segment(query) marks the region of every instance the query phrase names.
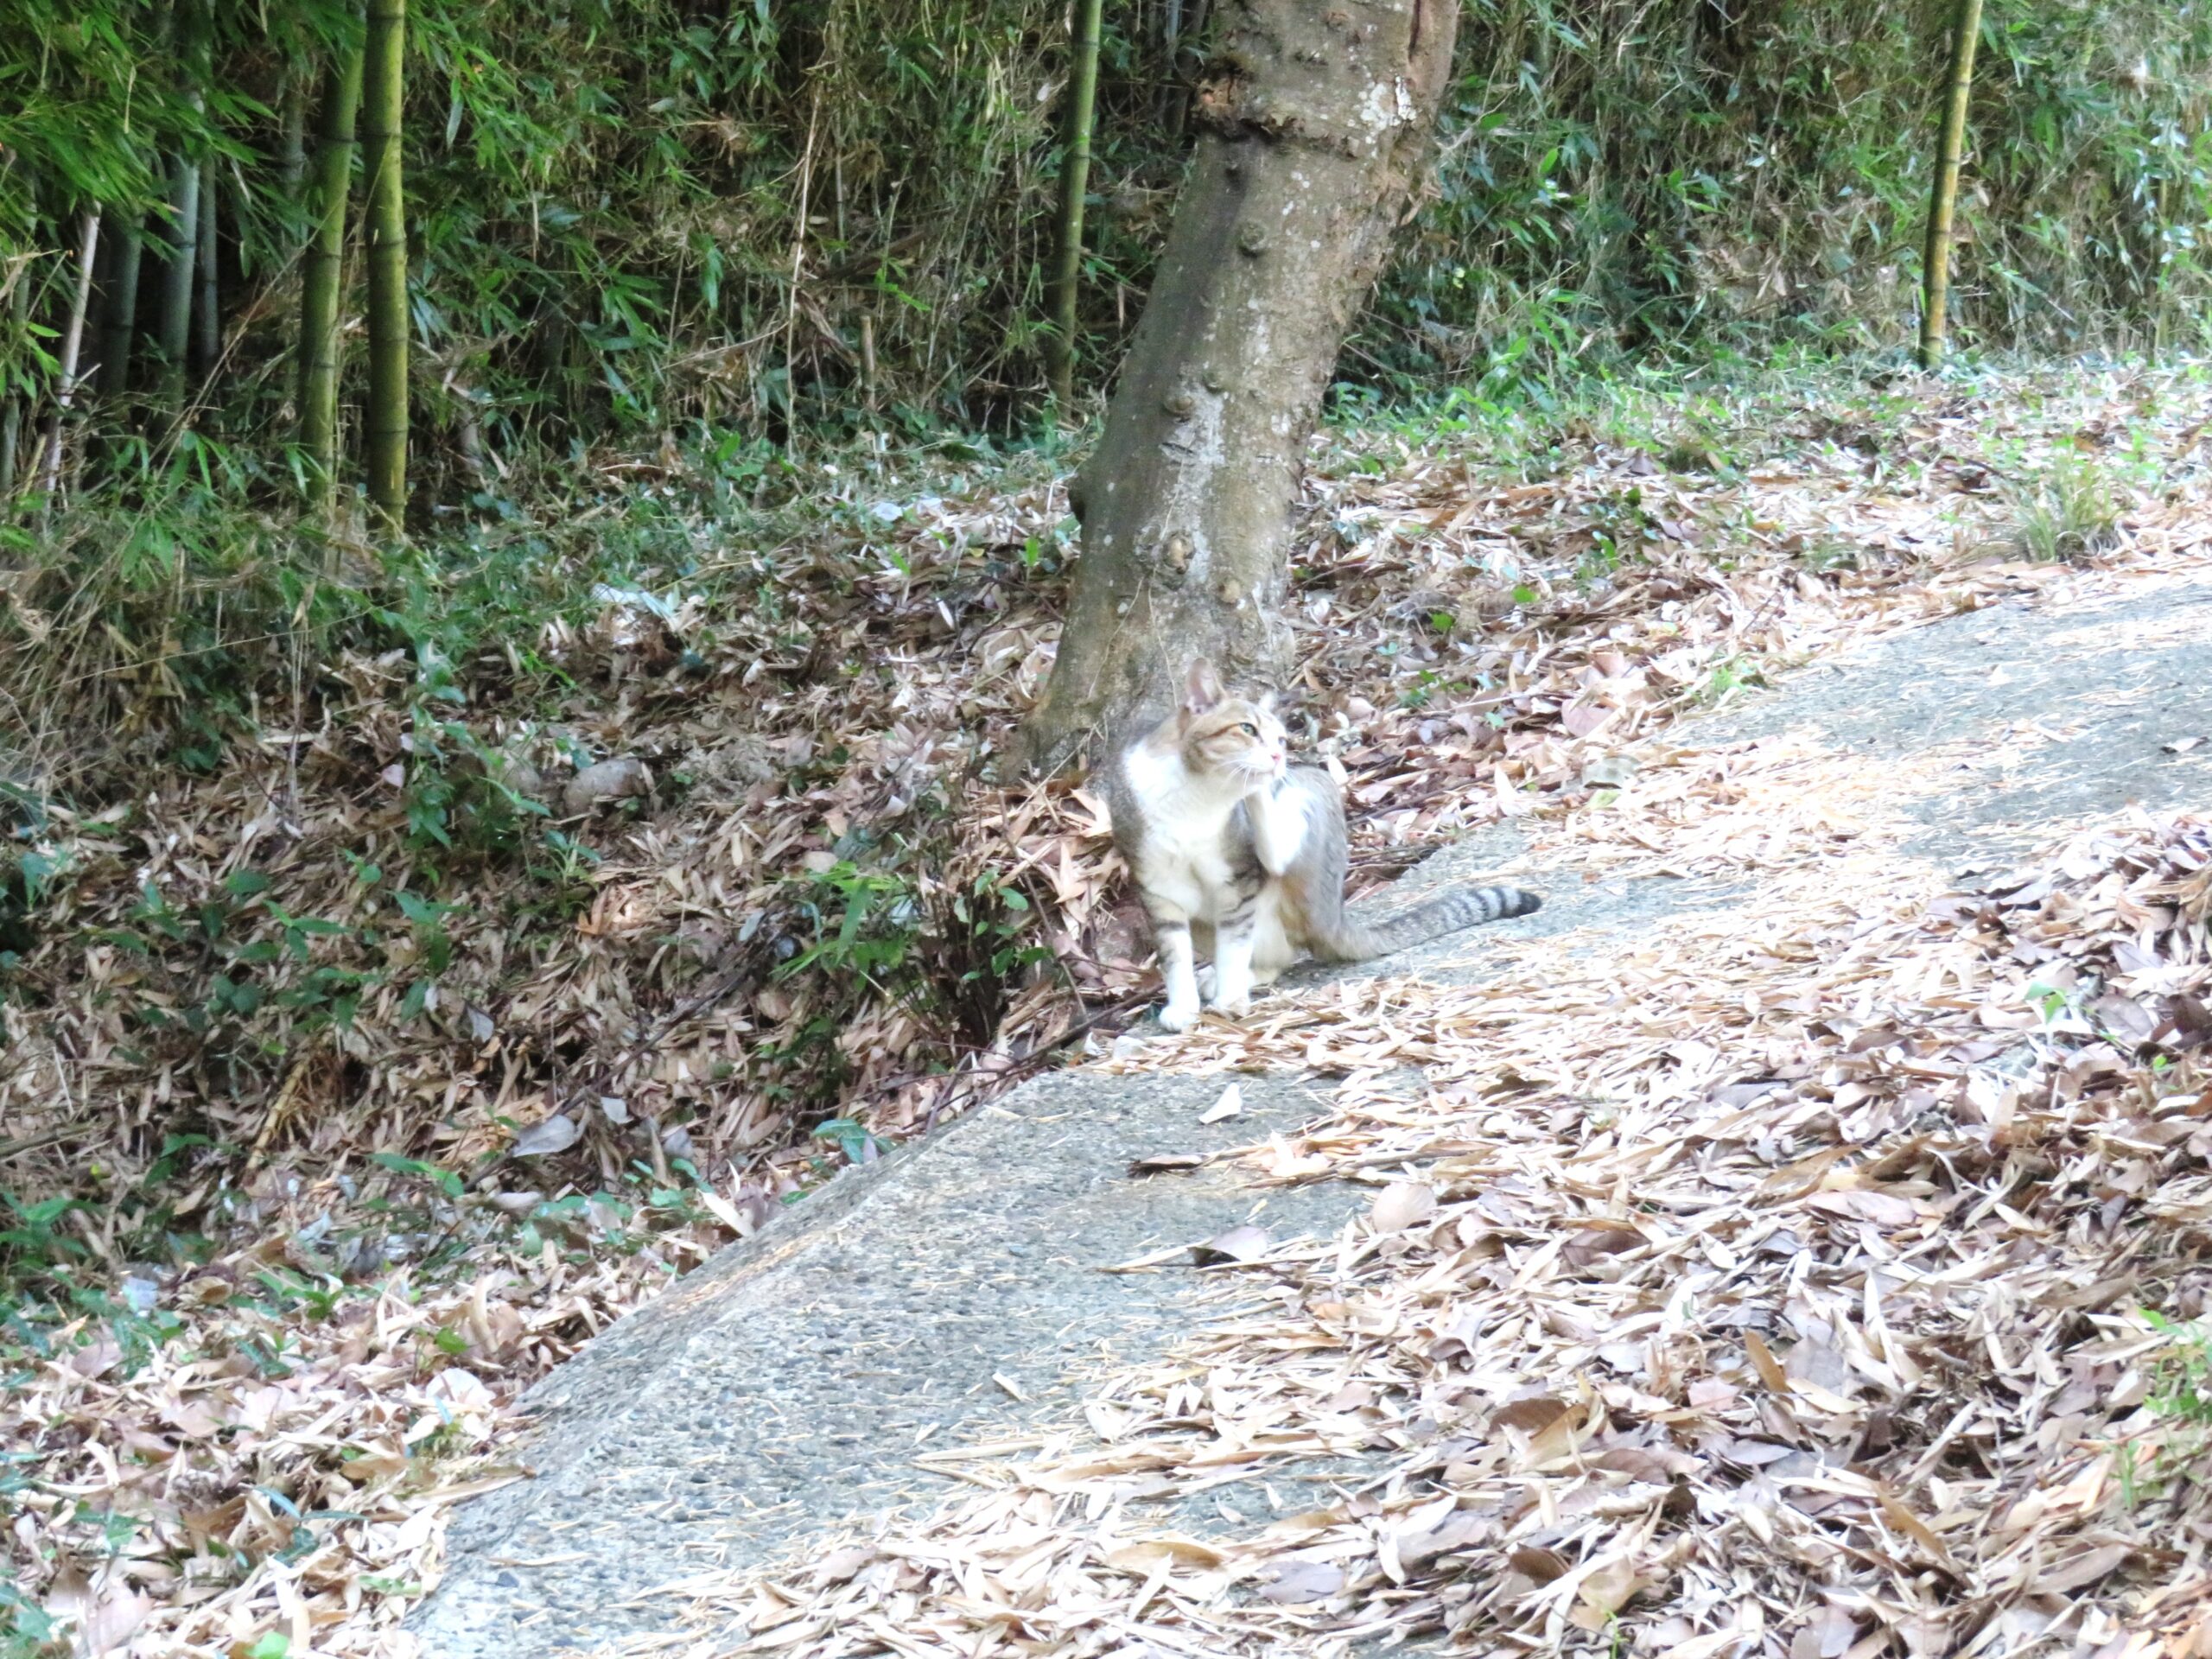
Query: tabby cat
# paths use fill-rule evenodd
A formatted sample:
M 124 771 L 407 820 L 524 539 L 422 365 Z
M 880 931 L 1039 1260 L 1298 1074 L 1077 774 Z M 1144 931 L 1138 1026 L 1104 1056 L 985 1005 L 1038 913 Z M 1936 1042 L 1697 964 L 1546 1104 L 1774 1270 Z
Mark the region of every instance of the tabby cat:
M 1285 731 L 1268 696 L 1255 700 L 1226 693 L 1214 670 L 1202 659 L 1191 667 L 1180 708 L 1112 753 L 1106 783 L 1114 831 L 1154 926 L 1166 988 L 1160 1024 L 1179 1032 L 1195 1022 L 1201 1000 L 1229 1014 L 1245 1012 L 1254 984 L 1269 983 L 1305 952 L 1328 962 L 1356 961 L 1384 955 L 1465 927 L 1537 911 L 1541 896 L 1510 887 L 1484 887 L 1447 891 L 1380 925 L 1362 924 L 1346 915 L 1347 830 L 1341 793 L 1326 771 L 1287 766 Z M 1213 964 L 1202 977 L 1194 961 L 1194 937 Z

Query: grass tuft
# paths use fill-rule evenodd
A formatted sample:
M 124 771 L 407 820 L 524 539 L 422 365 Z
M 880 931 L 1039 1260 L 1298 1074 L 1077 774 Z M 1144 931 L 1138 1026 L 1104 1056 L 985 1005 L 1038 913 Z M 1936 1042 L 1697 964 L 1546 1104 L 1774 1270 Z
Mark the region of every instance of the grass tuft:
M 2042 472 L 2012 492 L 2016 543 L 2024 556 L 2039 563 L 2077 563 L 2109 550 L 2120 542 L 2120 511 L 2115 489 L 2104 471 L 2090 458 L 2061 454 Z

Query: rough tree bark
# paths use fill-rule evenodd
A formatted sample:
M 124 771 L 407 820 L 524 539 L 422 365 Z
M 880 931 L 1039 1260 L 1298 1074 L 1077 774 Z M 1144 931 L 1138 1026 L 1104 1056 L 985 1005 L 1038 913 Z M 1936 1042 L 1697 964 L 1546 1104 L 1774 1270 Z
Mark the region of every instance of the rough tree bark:
M 1027 735 L 1033 762 L 1057 765 L 1088 734 L 1147 702 L 1203 652 L 1235 677 L 1264 675 L 1281 666 L 1287 634 L 1279 614 L 1304 453 L 1345 332 L 1370 293 L 1429 153 L 1433 113 L 1447 77 L 1459 6 L 1451 0 L 1230 0 L 1218 18 L 1217 49 L 1195 113 L 1203 126 L 1170 237 L 1110 404 L 1103 438 L 1071 492 L 1084 535 L 1057 664 Z
M 1949 270 L 1957 188 L 1961 168 L 1982 0 L 1956 0 L 1953 22 L 1949 72 L 1923 253 L 1923 308 L 1918 353 L 1923 369 L 1933 370 L 1941 365 L 1947 347 Z

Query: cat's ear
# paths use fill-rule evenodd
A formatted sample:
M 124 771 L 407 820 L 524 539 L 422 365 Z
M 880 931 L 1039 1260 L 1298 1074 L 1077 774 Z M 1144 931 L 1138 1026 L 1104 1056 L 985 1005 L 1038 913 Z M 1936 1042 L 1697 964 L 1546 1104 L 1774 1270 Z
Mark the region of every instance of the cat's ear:
M 1212 665 L 1204 658 L 1192 662 L 1187 672 L 1184 701 L 1184 709 L 1192 715 L 1204 714 L 1220 703 L 1224 695 L 1221 681 Z
M 1274 691 L 1270 690 L 1264 693 L 1258 701 L 1258 706 L 1262 711 L 1272 715 L 1277 713 L 1278 697 Z

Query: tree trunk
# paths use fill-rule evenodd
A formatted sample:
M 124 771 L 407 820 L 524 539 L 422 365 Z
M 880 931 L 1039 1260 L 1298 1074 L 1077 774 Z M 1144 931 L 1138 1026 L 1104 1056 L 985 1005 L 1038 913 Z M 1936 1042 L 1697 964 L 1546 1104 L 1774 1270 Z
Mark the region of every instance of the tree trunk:
M 369 0 L 362 124 L 367 177 L 369 378 L 366 416 L 368 495 L 386 533 L 396 536 L 402 529 L 405 508 L 408 436 L 408 340 L 407 259 L 401 154 L 405 0 Z
M 198 358 L 203 374 L 213 374 L 221 350 L 219 280 L 219 207 L 217 164 L 211 159 L 201 163 L 199 192 L 200 220 L 197 249 L 197 299 L 195 321 Z
M 300 442 L 305 454 L 310 504 L 319 508 L 327 502 L 337 461 L 337 411 L 340 364 L 339 317 L 346 225 L 355 146 L 354 130 L 363 79 L 363 53 L 358 46 L 347 46 L 331 67 L 322 103 L 315 191 L 315 232 L 306 257 L 299 346 L 301 374 L 298 399 Z
M 1052 331 L 1048 342 L 1050 385 L 1056 409 L 1064 415 L 1071 405 L 1085 200 L 1094 120 L 1103 0 L 1075 0 L 1072 19 L 1067 114 L 1060 181 L 1057 246 L 1052 296 Z
M 1933 370 L 1942 362 L 1948 341 L 1949 267 L 1957 187 L 1962 162 L 1982 0 L 1956 0 L 1951 41 L 1950 73 L 1940 135 L 1923 256 L 1924 293 L 1919 354 L 1923 369 Z
M 1448 74 L 1458 7 L 1449 0 L 1230 0 L 1219 20 L 1219 51 L 1195 113 L 1204 124 L 1171 233 L 1111 404 L 1102 440 L 1071 491 L 1084 537 L 1055 669 L 1027 735 L 1033 760 L 1056 765 L 1088 734 L 1165 692 L 1193 656 L 1206 654 L 1233 676 L 1268 675 L 1283 665 L 1287 635 L 1278 616 L 1306 448 L 1345 333 L 1370 293 L 1429 150 L 1433 115 Z
M 100 216 L 97 209 L 86 212 L 81 220 L 81 241 L 77 286 L 58 358 L 55 406 L 51 420 L 40 483 L 44 497 L 43 512 L 50 515 L 59 485 L 63 448 L 63 423 L 73 400 L 84 327 L 91 299 L 98 244 Z

